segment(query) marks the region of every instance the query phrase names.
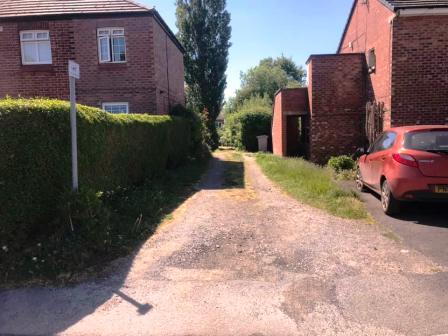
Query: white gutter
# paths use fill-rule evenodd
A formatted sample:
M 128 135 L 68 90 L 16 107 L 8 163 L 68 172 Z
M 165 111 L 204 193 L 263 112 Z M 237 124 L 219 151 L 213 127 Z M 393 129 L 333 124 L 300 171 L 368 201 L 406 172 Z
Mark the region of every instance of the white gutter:
M 412 9 L 402 9 L 398 11 L 397 16 L 409 17 L 414 16 L 429 16 L 444 15 L 448 15 L 448 8 L 416 8 Z

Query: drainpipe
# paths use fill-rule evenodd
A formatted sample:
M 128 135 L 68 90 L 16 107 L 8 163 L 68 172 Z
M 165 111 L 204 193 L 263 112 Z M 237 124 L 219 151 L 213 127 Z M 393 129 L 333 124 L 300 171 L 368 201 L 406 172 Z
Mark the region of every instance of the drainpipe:
M 171 109 L 170 92 L 170 86 L 169 69 L 168 50 L 168 37 L 166 33 L 165 35 L 165 44 L 166 50 L 165 48 L 166 59 L 167 79 L 168 91 L 167 95 L 168 99 L 168 107 L 169 111 Z

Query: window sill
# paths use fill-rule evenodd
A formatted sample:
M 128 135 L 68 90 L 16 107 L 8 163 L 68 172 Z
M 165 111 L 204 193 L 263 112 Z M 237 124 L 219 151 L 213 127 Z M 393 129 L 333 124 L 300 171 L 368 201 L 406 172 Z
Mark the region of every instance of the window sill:
M 53 65 L 51 64 L 34 64 L 26 65 L 22 64 L 21 68 L 23 71 L 38 72 L 42 71 L 43 72 L 53 72 L 54 70 Z

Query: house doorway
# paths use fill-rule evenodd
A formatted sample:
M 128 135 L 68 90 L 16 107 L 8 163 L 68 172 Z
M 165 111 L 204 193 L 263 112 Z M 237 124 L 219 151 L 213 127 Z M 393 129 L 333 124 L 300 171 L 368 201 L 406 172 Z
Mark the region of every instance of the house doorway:
M 289 115 L 286 120 L 287 142 L 287 156 L 295 157 L 299 156 L 303 157 L 307 157 L 308 152 L 309 136 L 308 115 Z

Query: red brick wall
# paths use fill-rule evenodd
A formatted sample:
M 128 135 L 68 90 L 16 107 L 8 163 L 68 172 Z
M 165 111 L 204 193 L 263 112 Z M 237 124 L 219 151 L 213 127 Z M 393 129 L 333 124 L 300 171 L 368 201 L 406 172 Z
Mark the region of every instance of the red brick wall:
M 285 89 L 281 91 L 283 97 L 282 106 L 284 112 L 286 113 L 290 112 L 295 113 L 307 112 L 309 110 L 308 103 L 308 93 L 306 88 L 296 88 L 292 89 Z
M 155 91 L 154 60 L 151 52 L 153 48 L 152 32 L 150 23 L 152 19 L 148 17 L 136 17 L 132 18 L 106 19 L 88 19 L 72 20 L 75 32 L 75 43 L 73 47 L 76 61 L 81 65 L 81 79 L 77 84 L 77 94 L 79 101 L 92 106 L 101 107 L 103 102 L 129 102 L 130 113 L 156 113 Z M 126 49 L 126 63 L 110 64 L 99 63 L 97 36 L 97 29 L 104 27 L 119 27 L 125 29 Z
M 184 73 L 183 54 L 174 43 L 167 35 L 161 26 L 153 19 L 154 35 L 154 40 L 155 48 L 154 48 L 156 83 L 156 89 L 158 109 L 159 114 L 163 114 L 170 109 L 168 108 L 177 104 L 185 105 L 184 80 Z
M 129 102 L 131 113 L 151 113 L 168 114 L 168 104 L 158 105 L 157 94 L 160 77 L 156 77 L 156 67 L 160 73 L 164 69 L 166 74 L 166 64 L 157 64 L 161 60 L 156 58 L 154 33 L 158 39 L 165 39 L 166 34 L 150 15 L 141 17 L 99 18 L 26 22 L 0 22 L 4 30 L 0 34 L 0 44 L 9 48 L 0 48 L 0 65 L 4 70 L 0 79 L 0 98 L 6 95 L 30 97 L 39 96 L 68 99 L 67 63 L 70 58 L 75 60 L 81 65 L 81 78 L 77 83 L 77 98 L 79 103 L 99 107 L 105 102 Z M 21 66 L 21 59 L 19 31 L 28 29 L 48 29 L 50 33 L 53 64 L 49 66 Z M 125 28 L 127 62 L 123 64 L 100 64 L 98 55 L 97 28 L 120 27 Z M 170 69 L 170 85 L 174 101 L 184 102 L 183 58 L 178 56 L 182 54 L 170 39 L 168 55 Z
M 356 4 L 345 35 L 341 45 L 340 53 L 366 53 L 371 49 L 375 48 L 376 60 L 376 71 L 366 77 L 367 100 L 375 100 L 379 102 L 384 102 L 386 110 L 385 117 L 385 127 L 390 127 L 391 97 L 391 58 L 392 46 L 391 21 L 395 14 L 377 0 L 373 0 L 367 1 L 367 4 L 363 4 L 358 0 Z
M 0 77 L 0 98 L 7 95 L 29 97 L 41 96 L 68 99 L 69 92 L 68 91 L 67 60 L 74 57 L 72 48 L 73 42 L 73 35 L 72 22 L 68 21 L 42 21 L 38 22 L 0 22 L 0 24 L 3 28 L 3 32 L 0 32 L 0 43 L 3 47 L 0 50 L 0 66 L 2 69 Z M 34 65 L 22 66 L 19 31 L 24 30 L 31 30 L 35 29 L 49 29 L 52 46 L 52 51 L 53 65 Z
M 274 108 L 272 126 L 272 136 L 273 154 L 281 156 L 286 156 L 286 124 L 284 116 L 283 118 L 282 101 L 282 95 L 280 91 L 276 96 L 274 102 Z
M 364 64 L 365 60 L 363 54 L 344 54 L 340 55 L 327 55 L 311 56 L 309 63 L 309 96 L 311 109 L 310 114 L 310 161 L 322 164 L 326 163 L 330 156 L 346 154 L 351 154 L 362 144 L 364 131 L 363 124 L 363 117 L 365 101 L 365 71 Z
M 401 16 L 395 19 L 393 27 L 393 51 L 392 84 L 392 126 L 398 126 L 414 124 L 444 124 L 448 122 L 448 16 L 437 16 L 405 17 Z
M 301 113 L 309 111 L 308 104 L 308 93 L 306 88 L 296 88 L 294 89 L 285 89 L 281 91 L 276 95 L 274 105 L 274 111 L 272 133 L 273 149 L 273 153 L 277 155 L 284 156 L 288 155 L 289 152 L 294 152 L 298 145 L 297 140 L 298 128 L 297 117 L 294 122 L 295 128 L 290 121 L 288 126 L 288 115 L 297 115 Z

